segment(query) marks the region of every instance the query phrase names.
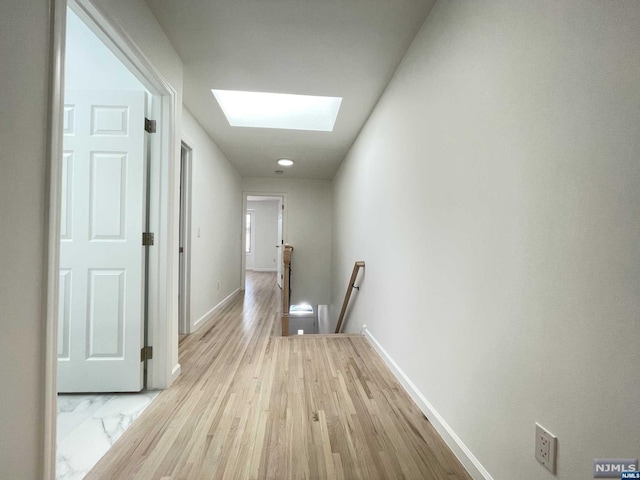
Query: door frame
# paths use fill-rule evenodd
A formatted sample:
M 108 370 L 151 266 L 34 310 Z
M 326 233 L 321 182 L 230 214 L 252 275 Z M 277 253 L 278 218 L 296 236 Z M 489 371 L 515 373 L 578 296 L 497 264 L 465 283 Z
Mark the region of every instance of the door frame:
M 181 142 L 180 169 L 180 190 L 179 235 L 179 248 L 183 248 L 182 255 L 179 255 L 179 300 L 178 304 L 179 310 L 179 319 L 178 334 L 191 334 L 190 309 L 191 252 L 191 224 L 192 202 L 192 168 L 194 151 L 192 142 L 183 135 Z M 181 155 L 184 150 L 186 155 Z
M 278 227 L 277 238 L 280 242 L 277 246 L 278 250 L 276 256 L 276 260 L 277 264 L 276 269 L 277 275 L 276 282 L 279 288 L 283 290 L 284 284 L 284 263 L 283 265 L 284 253 L 284 199 L 280 198 L 278 202 L 278 215 L 277 223 Z
M 149 254 L 148 310 L 150 343 L 154 348 L 154 358 L 148 362 L 148 389 L 166 389 L 180 373 L 180 366 L 172 359 L 177 356 L 177 327 L 172 320 L 177 306 L 177 286 L 174 273 L 177 268 L 177 240 L 174 225 L 176 218 L 176 158 L 178 150 L 176 117 L 181 107 L 178 103 L 178 93 L 147 58 L 141 49 L 118 23 L 99 5 L 89 0 L 51 0 L 51 63 L 49 85 L 48 151 L 50 156 L 45 187 L 48 200 L 46 222 L 47 238 L 45 245 L 46 276 L 45 335 L 46 341 L 44 381 L 43 476 L 47 480 L 55 478 L 56 464 L 57 376 L 57 345 L 60 237 L 60 227 L 62 170 L 64 91 L 64 60 L 67 5 L 72 9 L 146 88 L 152 95 L 152 114 L 157 123 L 157 134 L 151 136 L 149 147 L 150 156 L 155 159 L 150 168 L 149 224 L 156 241 Z
M 287 242 L 287 236 L 288 214 L 289 206 L 287 198 L 287 193 L 281 192 L 277 193 L 271 192 L 249 191 L 243 191 L 241 231 L 241 281 L 240 290 L 245 291 L 246 273 L 246 258 L 244 245 L 246 244 L 245 213 L 247 209 L 247 196 L 260 196 L 282 198 L 283 205 L 285 206 L 283 215 L 282 238 L 285 245 Z
M 244 255 L 245 261 L 245 270 L 253 271 L 255 266 L 255 241 L 256 233 L 255 224 L 256 220 L 255 210 L 249 209 L 248 208 L 244 210 L 245 242 L 242 247 L 245 251 Z M 246 254 L 246 215 L 251 215 L 250 225 L 251 223 L 251 252 Z M 250 268 L 247 265 L 247 257 L 251 255 L 252 264 Z

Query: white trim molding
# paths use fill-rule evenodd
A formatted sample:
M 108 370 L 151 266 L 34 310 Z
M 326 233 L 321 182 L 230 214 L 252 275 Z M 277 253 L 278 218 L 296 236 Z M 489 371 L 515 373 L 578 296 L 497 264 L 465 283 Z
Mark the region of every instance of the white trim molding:
M 46 187 L 49 191 L 45 194 L 47 199 L 45 225 L 46 238 L 44 242 L 45 248 L 44 256 L 47 270 L 43 292 L 43 312 L 45 320 L 45 354 L 42 446 L 43 450 L 42 479 L 54 480 L 56 469 L 57 385 L 57 347 L 59 268 L 60 228 L 63 134 L 62 121 L 64 102 L 64 70 L 67 4 L 66 0 L 51 0 L 50 16 L 51 40 L 49 79 L 49 117 L 47 121 L 48 135 L 47 149 L 51 160 L 47 166 Z
M 365 337 L 377 352 L 404 388 L 446 443 L 474 480 L 494 480 L 493 478 L 447 423 L 399 366 L 365 326 L 361 329 Z
M 197 320 L 195 322 L 193 326 L 192 333 L 196 331 L 203 324 L 207 321 L 211 319 L 216 312 L 223 307 L 228 303 L 240 292 L 240 288 L 237 288 L 229 295 L 210 310 Z
M 180 376 L 181 372 L 181 364 L 178 363 L 173 367 L 171 377 L 171 383 L 172 383 Z

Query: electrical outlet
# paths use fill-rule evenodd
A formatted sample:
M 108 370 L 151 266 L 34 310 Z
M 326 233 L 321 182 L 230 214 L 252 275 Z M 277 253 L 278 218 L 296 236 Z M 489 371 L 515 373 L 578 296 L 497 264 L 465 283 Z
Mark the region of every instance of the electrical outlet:
M 551 472 L 555 475 L 556 467 L 556 456 L 557 438 L 551 433 L 539 424 L 535 423 L 536 428 L 535 447 L 535 458 Z

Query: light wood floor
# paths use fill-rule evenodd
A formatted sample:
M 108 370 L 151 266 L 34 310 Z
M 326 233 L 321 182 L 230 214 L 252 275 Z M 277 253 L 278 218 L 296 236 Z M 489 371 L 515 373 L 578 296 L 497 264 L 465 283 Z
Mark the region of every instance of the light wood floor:
M 278 291 L 273 273 L 250 273 L 246 294 L 240 295 L 197 332 L 180 341 L 181 376 L 172 387 L 161 393 L 88 475 L 86 479 L 276 479 L 471 479 L 432 427 L 362 336 L 299 336 L 285 338 L 277 336 Z

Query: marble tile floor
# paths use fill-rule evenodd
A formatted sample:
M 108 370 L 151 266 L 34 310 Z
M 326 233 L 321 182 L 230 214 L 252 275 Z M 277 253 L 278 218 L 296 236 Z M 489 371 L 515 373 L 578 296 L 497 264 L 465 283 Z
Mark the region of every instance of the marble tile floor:
M 58 394 L 57 437 L 57 455 L 56 480 L 81 480 L 100 459 L 130 425 L 157 396 L 160 391 L 146 392 L 138 393 L 114 394 Z

